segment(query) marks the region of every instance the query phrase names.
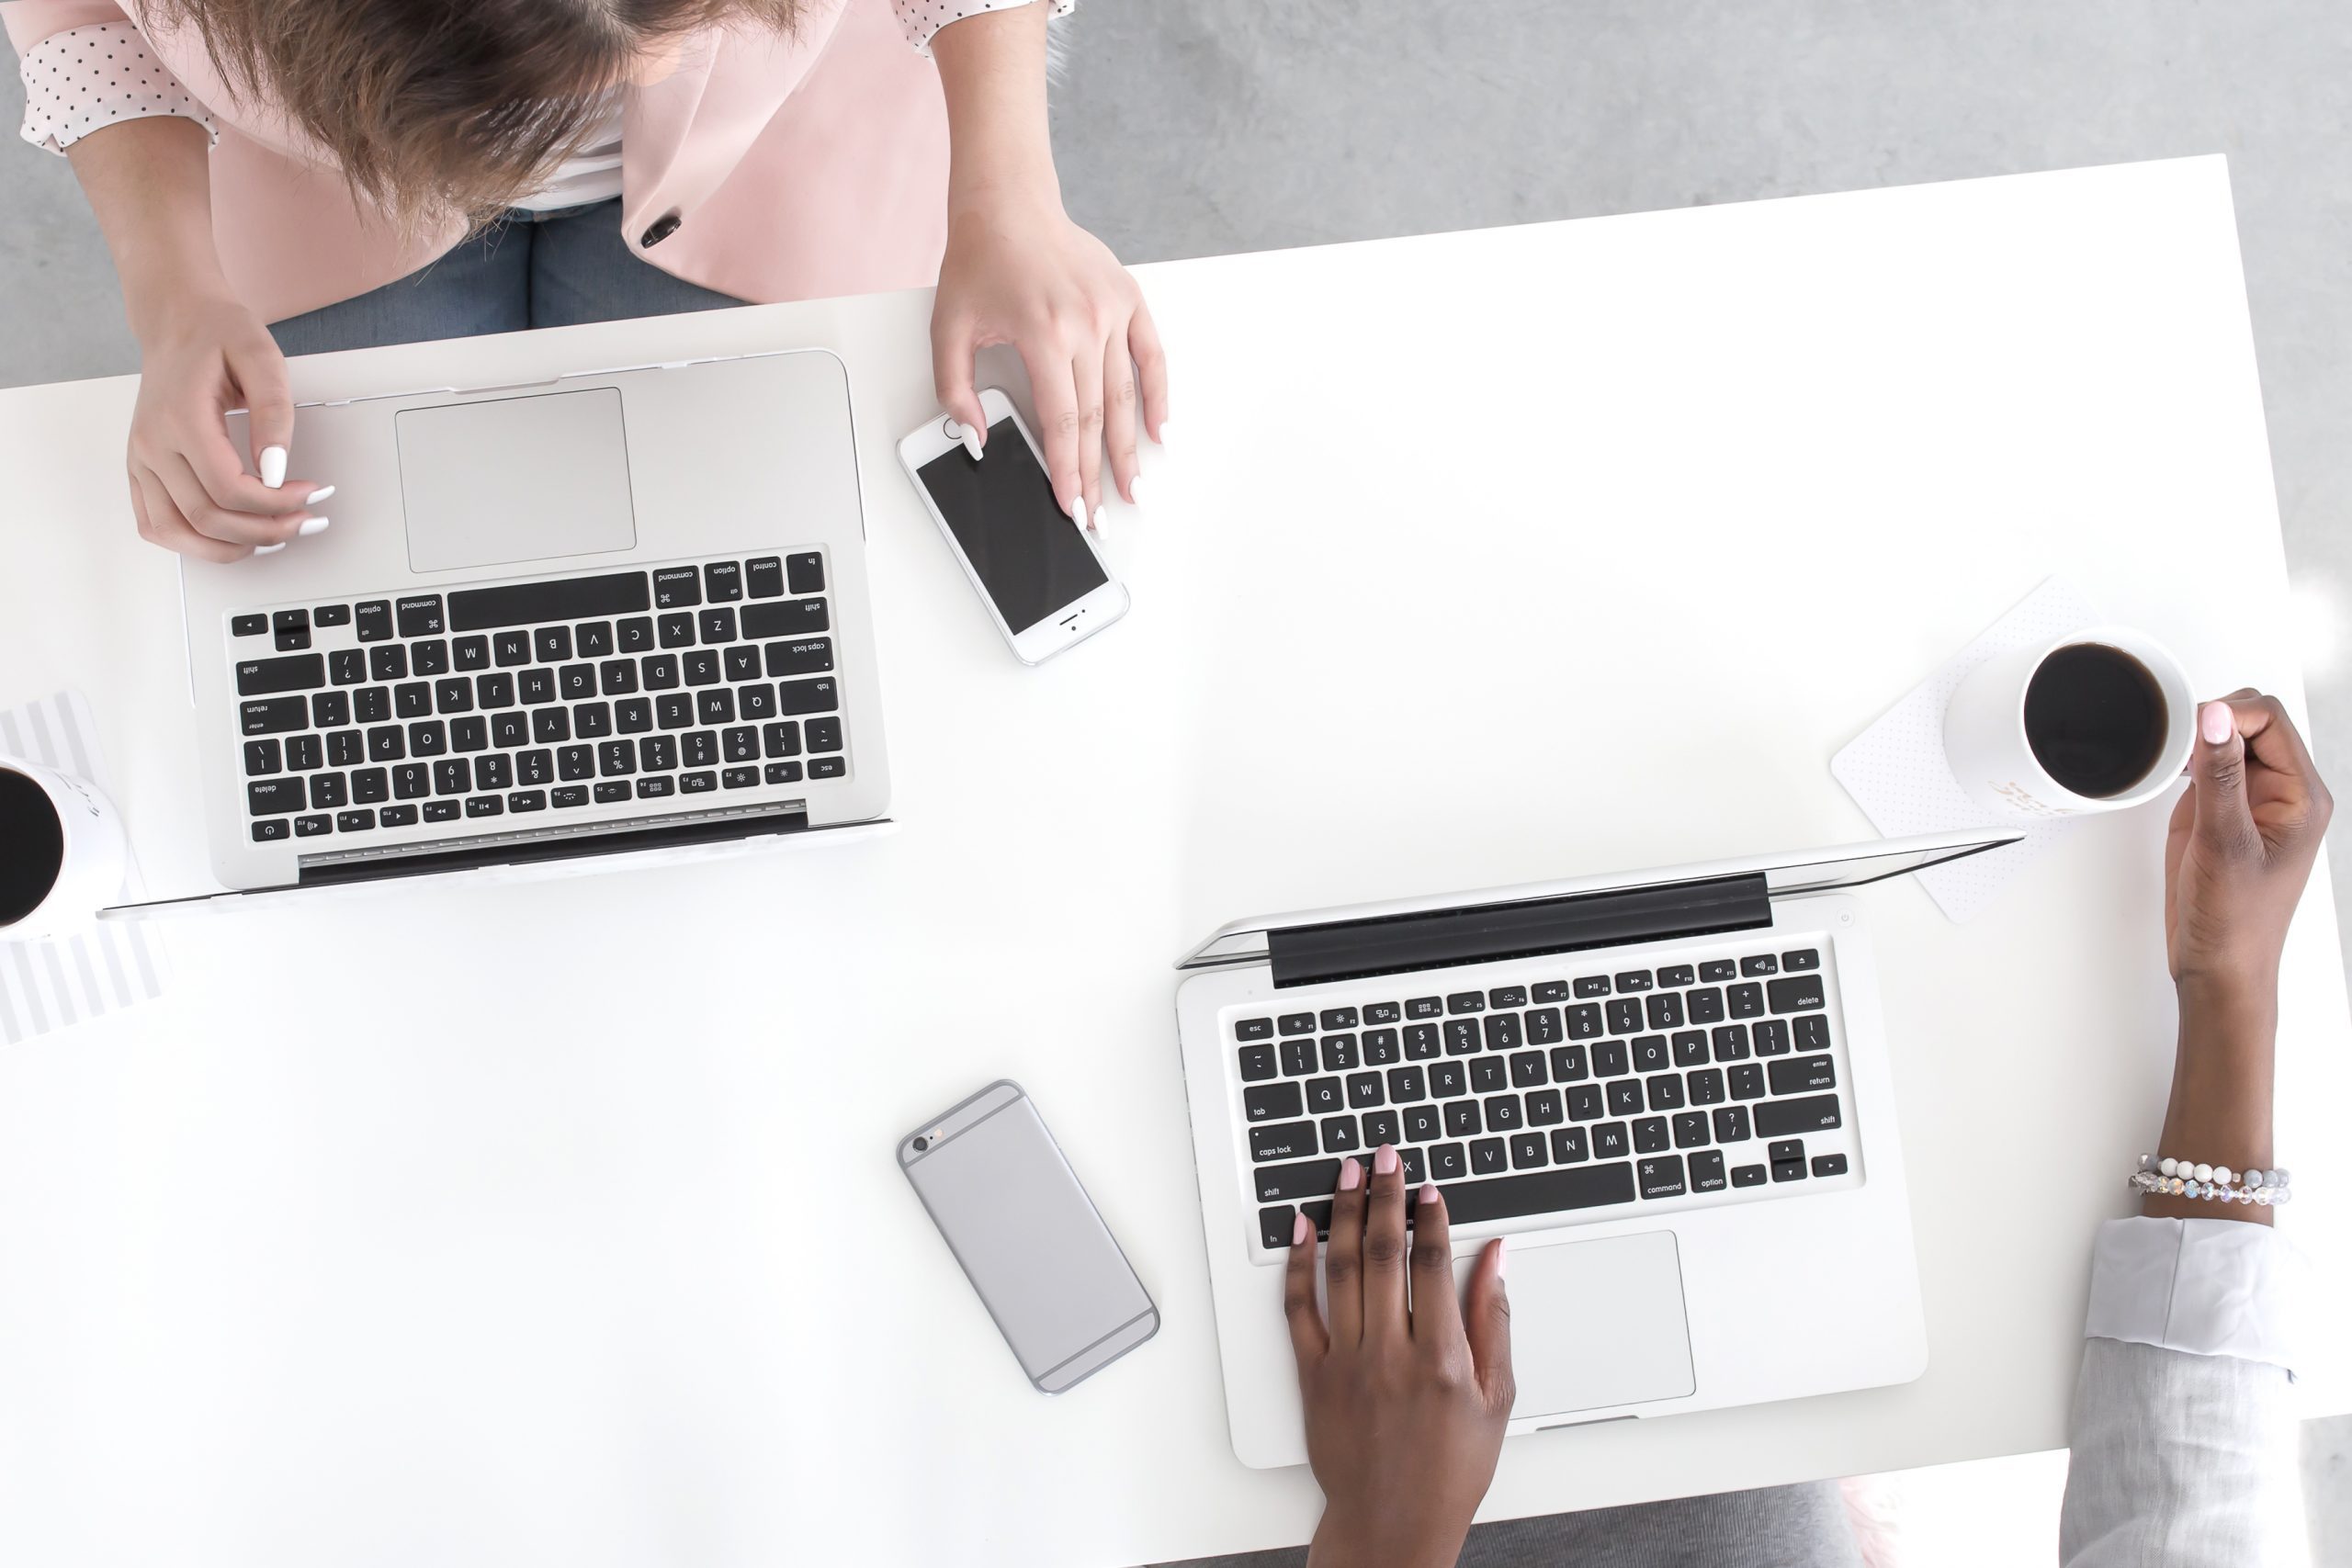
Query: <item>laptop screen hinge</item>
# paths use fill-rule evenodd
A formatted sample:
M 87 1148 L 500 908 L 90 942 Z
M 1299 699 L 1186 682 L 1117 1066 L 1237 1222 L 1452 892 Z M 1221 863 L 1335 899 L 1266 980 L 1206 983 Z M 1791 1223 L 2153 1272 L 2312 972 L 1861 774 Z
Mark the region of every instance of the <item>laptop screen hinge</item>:
M 1768 927 L 1773 919 L 1768 879 L 1757 874 L 1276 930 L 1267 933 L 1268 957 L 1275 986 L 1287 987 Z
M 299 886 L 311 886 L 687 846 L 808 829 L 806 802 L 795 800 L 671 813 L 661 816 L 508 830 L 304 856 L 300 862 Z

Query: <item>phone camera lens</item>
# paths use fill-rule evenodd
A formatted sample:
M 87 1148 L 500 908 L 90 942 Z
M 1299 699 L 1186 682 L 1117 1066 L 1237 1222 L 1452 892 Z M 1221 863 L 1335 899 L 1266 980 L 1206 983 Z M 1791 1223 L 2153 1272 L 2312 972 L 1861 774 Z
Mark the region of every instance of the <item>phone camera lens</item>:
M 930 1139 L 926 1136 L 918 1136 L 912 1140 L 912 1147 L 918 1152 L 925 1151 L 929 1147 Z

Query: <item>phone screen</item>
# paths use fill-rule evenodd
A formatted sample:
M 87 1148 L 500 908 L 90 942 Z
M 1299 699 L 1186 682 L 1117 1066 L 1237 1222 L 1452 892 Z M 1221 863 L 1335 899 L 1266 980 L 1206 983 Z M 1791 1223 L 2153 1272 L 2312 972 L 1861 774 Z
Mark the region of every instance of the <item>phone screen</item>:
M 1020 432 L 1010 420 L 1000 420 L 990 427 L 984 461 L 975 462 L 959 444 L 920 468 L 922 481 L 1007 626 L 1018 635 L 1103 584 L 1108 578 L 1067 513 L 1057 506 L 1050 480 Z
M 978 1119 L 956 1128 L 906 1164 L 907 1175 L 1032 1383 L 1047 1392 L 1061 1392 L 1156 1331 L 1158 1317 L 1149 1298 L 1025 1095 L 1001 1084 L 965 1103 Z M 966 1106 L 942 1119 L 954 1122 Z

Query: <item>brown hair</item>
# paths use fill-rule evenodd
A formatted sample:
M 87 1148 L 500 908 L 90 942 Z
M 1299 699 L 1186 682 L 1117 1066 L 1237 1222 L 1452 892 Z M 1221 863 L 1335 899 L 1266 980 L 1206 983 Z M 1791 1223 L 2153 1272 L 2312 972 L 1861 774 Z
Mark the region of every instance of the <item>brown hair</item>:
M 281 106 L 289 121 L 335 158 L 351 188 L 408 230 L 457 214 L 482 222 L 540 186 L 596 121 L 605 92 L 626 82 L 641 51 L 664 39 L 740 17 L 788 31 L 797 20 L 802 0 L 150 0 L 150 26 L 191 25 L 199 32 L 215 70 L 239 96 Z

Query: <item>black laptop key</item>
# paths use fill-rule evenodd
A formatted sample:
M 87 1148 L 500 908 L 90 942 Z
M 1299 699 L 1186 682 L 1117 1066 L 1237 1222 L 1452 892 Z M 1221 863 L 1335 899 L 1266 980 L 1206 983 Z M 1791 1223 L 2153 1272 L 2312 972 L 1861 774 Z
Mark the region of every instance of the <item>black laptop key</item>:
M 409 639 L 442 636 L 445 631 L 443 599 L 437 594 L 401 597 L 395 602 L 396 621 L 401 637 Z
M 704 587 L 707 600 L 712 604 L 729 603 L 740 600 L 743 595 L 743 577 L 741 564 L 733 561 L 707 563 L 703 568 Z
M 1705 1112 L 1691 1111 L 1676 1113 L 1670 1120 L 1674 1146 L 1679 1150 L 1706 1145 L 1709 1140 L 1709 1118 Z
M 1727 999 L 1730 1015 L 1735 1019 L 1748 1019 L 1760 1016 L 1765 1009 L 1761 985 L 1752 981 L 1731 985 L 1727 988 Z
M 691 687 L 708 686 L 722 681 L 720 656 L 717 651 L 706 648 L 687 651 L 684 656 L 684 673 L 685 684 Z
M 363 686 L 354 693 L 354 709 L 356 721 L 363 724 L 381 723 L 392 716 L 391 694 L 389 688 L 382 686 Z
M 1767 1168 L 1760 1164 L 1751 1164 L 1734 1168 L 1731 1171 L 1731 1186 L 1736 1189 L 1763 1185 L 1768 1179 Z
M 1663 1073 L 1645 1080 L 1647 1108 L 1654 1111 L 1679 1110 L 1686 1103 L 1682 1078 L 1676 1073 Z
M 645 733 L 653 728 L 653 713 L 650 702 L 643 697 L 627 697 L 614 704 L 615 728 L 621 735 L 633 735 Z
M 557 808 L 570 808 L 590 803 L 590 792 L 584 785 L 568 784 L 553 789 L 550 795 L 552 806 Z
M 1815 1156 L 1810 1162 L 1812 1177 L 1818 1179 L 1829 1178 L 1845 1174 L 1848 1168 L 1847 1157 L 1842 1152 Z
M 1291 1122 L 1253 1125 L 1248 1130 L 1253 1161 L 1263 1162 L 1295 1160 L 1316 1155 L 1318 1151 L 1315 1122 L 1309 1119 Z
M 1619 1116 L 1629 1116 L 1639 1112 L 1643 1106 L 1643 1093 L 1640 1079 L 1624 1078 L 1608 1084 L 1606 1093 L 1610 1114 Z
M 505 808 L 503 799 L 495 795 L 473 795 L 465 800 L 466 814 L 468 818 L 500 815 L 503 814 Z
M 286 765 L 288 772 L 302 773 L 314 771 L 326 765 L 325 750 L 321 736 L 307 735 L 288 736 L 285 742 Z
M 1409 998 L 1406 1004 L 1407 1018 L 1417 1020 L 1438 1018 L 1442 1015 L 1444 1009 L 1442 998 L 1434 997 Z
M 244 771 L 250 776 L 277 773 L 284 771 L 281 743 L 275 738 L 245 742 L 243 749 Z
M 1834 1129 L 1842 1125 L 1838 1097 L 1832 1093 L 1800 1099 L 1765 1100 L 1753 1107 L 1752 1116 L 1758 1134 L 1769 1138 Z
M 1528 1093 L 1525 1097 L 1527 1121 L 1531 1126 L 1545 1126 L 1558 1123 L 1566 1118 L 1562 1091 L 1557 1089 L 1542 1089 Z
M 1499 1010 L 1523 1008 L 1527 1003 L 1526 987 L 1515 986 L 1490 989 L 1487 995 L 1488 1006 Z
M 1747 1108 L 1740 1104 L 1717 1108 L 1712 1114 L 1712 1125 L 1715 1142 L 1721 1144 L 1747 1141 L 1752 1136 Z
M 598 748 L 599 773 L 606 778 L 634 774 L 637 767 L 635 744 L 627 740 L 616 739 L 603 742 Z
M 1484 1176 L 1499 1174 L 1508 1168 L 1508 1156 L 1504 1140 L 1499 1138 L 1487 1138 L 1473 1141 L 1470 1145 L 1470 1161 L 1473 1176 Z
M 1687 992 L 1685 999 L 1689 1021 L 1697 1024 L 1713 1024 L 1720 1022 L 1724 1018 L 1724 999 L 1723 991 L 1717 987 L 1704 987 Z
M 354 629 L 357 640 L 364 643 L 379 641 L 391 637 L 395 632 L 390 602 L 384 600 L 360 602 L 355 607 Z
M 316 652 L 275 658 L 238 660 L 235 669 L 238 694 L 242 696 L 256 696 L 311 690 L 326 684 L 325 659 Z
M 324 691 L 314 694 L 311 699 L 313 727 L 322 729 L 334 728 L 350 724 L 350 705 L 348 694 L 341 691 Z
M 277 611 L 272 617 L 275 649 L 282 653 L 307 648 L 311 645 L 311 626 L 308 610 Z
M 1826 1008 L 1826 989 L 1822 977 L 1817 973 L 1775 979 L 1766 983 L 1770 1010 L 1776 1013 L 1793 1013 Z
M 262 635 L 269 631 L 269 617 L 260 613 L 232 615 L 231 622 L 232 634 L 239 637 Z
M 1468 1091 L 1467 1076 L 1461 1062 L 1447 1060 L 1431 1063 L 1427 1069 L 1431 1096 L 1441 1099 L 1460 1096 Z
M 1645 1017 L 1641 1000 L 1637 998 L 1614 998 L 1605 1005 L 1609 1032 L 1615 1034 L 1632 1034 L 1645 1029 Z
M 370 830 L 376 827 L 376 813 L 373 809 L 355 808 L 339 812 L 336 817 L 336 825 L 339 831 L 346 832 Z
M 420 718 L 431 715 L 433 688 L 430 682 L 422 681 L 401 682 L 392 688 L 394 713 L 401 718 Z
M 680 683 L 678 656 L 667 653 L 646 657 L 640 660 L 640 677 L 643 687 L 650 691 L 668 691 L 675 689 Z
M 1786 1055 L 1791 1049 L 1787 1021 L 1780 1019 L 1760 1019 L 1752 1027 L 1755 1055 L 1759 1058 Z
M 571 739 L 571 712 L 565 708 L 557 706 L 534 710 L 530 717 L 532 739 L 537 744 L 550 746 L 559 745 Z
M 738 705 L 740 716 L 746 720 L 762 721 L 772 718 L 777 710 L 776 700 L 773 690 L 765 684 L 748 684 L 738 689 Z M 810 711 L 804 707 L 787 707 L 783 711 L 793 712 Z M 797 683 L 787 682 L 786 688 L 788 696 L 792 685 Z M 800 682 L 796 684 L 812 685 L 817 682 Z M 823 705 L 831 706 L 828 701 Z
M 503 752 L 481 756 L 475 763 L 476 788 L 486 791 L 509 789 L 513 784 L 511 758 Z
M 428 795 L 433 792 L 430 765 L 421 762 L 412 762 L 390 769 L 393 794 L 396 799 L 412 800 Z
M 658 727 L 667 732 L 687 728 L 695 722 L 695 715 L 692 698 L 682 693 L 666 693 L 655 699 L 655 715 Z
M 1682 1159 L 1678 1155 L 1662 1155 L 1638 1160 L 1637 1178 L 1642 1198 L 1648 1200 L 1684 1195 L 1687 1190 Z
M 453 676 L 434 682 L 436 712 L 444 715 L 468 713 L 474 709 L 474 684 L 470 679 L 461 676 Z
M 1419 1066 L 1405 1066 L 1390 1069 L 1385 1076 L 1391 1103 L 1403 1104 L 1424 1100 L 1427 1096 L 1426 1073 Z
M 1514 1051 L 1522 1043 L 1520 1019 L 1516 1013 L 1499 1013 L 1487 1016 L 1482 1022 L 1486 1049 L 1497 1051 Z
M 326 814 L 299 816 L 295 820 L 296 837 L 310 837 L 328 834 L 333 831 L 333 817 Z
M 1831 1043 L 1826 1016 L 1820 1013 L 1799 1015 L 1792 1021 L 1795 1044 L 1799 1051 L 1814 1051 L 1828 1049 Z
M 1744 1060 L 1750 1055 L 1750 1039 L 1747 1026 L 1744 1024 L 1729 1024 L 1715 1028 L 1711 1032 L 1713 1059 L 1720 1063 Z
M 1402 1059 L 1398 1032 L 1394 1029 L 1375 1029 L 1365 1031 L 1362 1036 L 1363 1060 L 1369 1066 L 1389 1066 Z
M 337 649 L 328 656 L 330 678 L 336 686 L 355 686 L 368 679 L 366 651 L 356 649 Z
M 1422 1102 L 1405 1106 L 1402 1111 L 1402 1126 L 1405 1138 L 1411 1143 L 1427 1143 L 1442 1135 L 1442 1118 L 1438 1107 L 1433 1103 Z
M 340 769 L 358 766 L 366 761 L 363 739 L 356 730 L 343 729 L 325 736 L 325 760 L 328 766 Z
M 1696 1106 L 1709 1106 L 1722 1104 L 1726 1097 L 1724 1078 L 1721 1068 L 1709 1067 L 1690 1072 L 1686 1076 L 1690 1104 Z
M 1605 997 L 1610 994 L 1611 986 L 1607 976 L 1584 976 L 1574 980 L 1573 988 L 1575 997 L 1581 999 Z
M 485 630 L 553 621 L 611 616 L 650 608 L 646 573 L 640 570 L 455 592 L 448 596 L 451 629 L 460 632 Z M 410 632 L 403 621 L 402 636 L 429 635 Z
M 1382 1075 L 1376 1071 L 1363 1071 L 1348 1075 L 1345 1083 L 1348 1104 L 1351 1110 L 1377 1109 L 1385 1103 L 1385 1098 Z
M 554 783 L 554 760 L 552 750 L 543 748 L 537 748 L 517 752 L 514 761 L 518 782 L 526 786 L 542 786 Z
M 609 704 L 599 701 L 577 704 L 571 711 L 571 723 L 574 735 L 584 739 L 600 739 L 610 735 L 614 728 L 612 709 Z
M 1595 1157 L 1599 1159 L 1624 1158 L 1632 1153 L 1630 1132 L 1627 1123 L 1622 1121 L 1610 1121 L 1596 1124 L 1590 1130 L 1590 1139 Z
M 1634 1145 L 1637 1154 L 1659 1154 L 1670 1147 L 1670 1134 L 1666 1118 L 1661 1117 L 1645 1117 L 1634 1121 L 1632 1125 Z
M 256 817 L 271 816 L 301 811 L 307 806 L 305 784 L 300 777 L 278 777 L 254 781 L 247 784 L 249 815 Z
M 1396 1024 L 1402 1021 L 1402 1010 L 1396 1002 L 1368 1004 L 1363 1010 L 1363 1021 L 1368 1025 Z
M 1507 1086 L 1508 1078 L 1504 1061 L 1498 1057 L 1481 1057 L 1466 1064 L 1473 1089 L 1481 1094 L 1499 1092 Z
M 1647 1024 L 1652 1030 L 1672 1030 L 1680 1028 L 1683 1024 L 1682 999 L 1679 993 L 1668 991 L 1653 994 L 1645 998 Z
M 453 799 L 437 799 L 422 803 L 421 808 L 424 819 L 426 823 L 436 823 L 456 820 L 461 814 L 462 808 L 460 801 Z
M 1549 1139 L 1552 1162 L 1556 1165 L 1581 1163 L 1589 1158 L 1589 1149 L 1585 1130 L 1579 1127 L 1564 1127 L 1552 1132 Z
M 1675 1066 L 1686 1068 L 1704 1066 L 1708 1060 L 1709 1040 L 1704 1031 L 1679 1031 L 1670 1040 Z
M 470 753 L 486 750 L 489 743 L 486 720 L 479 716 L 466 716 L 449 721 L 450 750 L 459 753 Z
M 442 795 L 460 795 L 472 792 L 471 764 L 464 758 L 447 758 L 434 763 L 435 793 Z
M 657 620 L 657 636 L 660 646 L 666 650 L 691 648 L 695 640 L 694 615 L 686 611 L 662 614 Z
M 1807 1093 L 1837 1087 L 1834 1057 L 1815 1055 L 1772 1062 L 1767 1066 L 1770 1091 L 1776 1096 Z
M 1732 980 L 1737 977 L 1737 964 L 1730 960 L 1718 960 L 1702 963 L 1699 967 L 1699 979 L 1703 983 L 1719 983 Z
M 628 780 L 610 780 L 597 783 L 594 787 L 594 803 L 601 805 L 625 803 L 632 799 L 632 790 Z
M 1724 1158 L 1720 1150 L 1707 1149 L 1692 1152 L 1686 1156 L 1690 1190 L 1695 1193 L 1711 1193 L 1724 1190 L 1728 1184 Z
M 738 625 L 736 611 L 731 607 L 723 606 L 703 610 L 698 618 L 700 639 L 706 645 L 731 643 L 736 640 Z
M 390 643 L 368 650 L 369 678 L 380 683 L 404 680 L 409 674 L 406 648 L 403 644 Z
M 729 762 L 746 762 L 757 761 L 761 755 L 759 731 L 752 726 L 735 726 L 723 731 L 722 739 L 725 759 Z
M 1437 1025 L 1427 1023 L 1407 1025 L 1403 1032 L 1405 1055 L 1408 1060 L 1424 1061 L 1439 1055 L 1442 1049 L 1441 1033 Z
M 1773 1182 L 1781 1182 L 1804 1179 L 1807 1174 L 1805 1163 L 1803 1159 L 1774 1160 L 1770 1167 Z
M 242 733 L 249 737 L 301 730 L 308 725 L 309 706 L 300 695 L 243 702 L 240 707 Z
M 734 723 L 737 718 L 733 691 L 721 687 L 698 693 L 696 697 L 699 723 L 713 727 L 722 727 Z
M 638 778 L 636 784 L 636 795 L 640 799 L 671 797 L 676 793 L 674 778 L 667 775 Z
M 1693 967 L 1688 964 L 1660 966 L 1656 973 L 1657 984 L 1662 987 L 1687 987 L 1694 983 L 1695 974 Z
M 1566 1084 L 1581 1082 L 1590 1077 L 1590 1067 L 1586 1048 L 1579 1045 L 1555 1047 L 1549 1054 L 1552 1081 Z
M 815 551 L 793 554 L 786 558 L 785 565 L 790 592 L 797 595 L 822 593 L 826 586 L 822 556 Z
M 1815 971 L 1820 967 L 1819 952 L 1815 949 L 1801 949 L 1783 953 L 1779 957 L 1783 973 L 1794 973 Z
M 1766 1092 L 1762 1066 L 1752 1061 L 1734 1064 L 1726 1070 L 1730 1096 L 1735 1101 L 1760 1099 Z
M 492 656 L 495 663 L 500 669 L 509 669 L 530 663 L 533 657 L 533 647 L 530 634 L 518 628 L 500 631 L 492 640 Z
M 701 580 L 698 568 L 690 566 L 657 569 L 652 575 L 653 607 L 662 609 L 689 608 L 702 604 Z
M 415 825 L 418 818 L 418 808 L 413 805 L 389 805 L 379 808 L 378 814 L 380 826 L 386 829 L 404 828 Z
M 573 645 L 570 627 L 562 626 L 539 627 L 534 634 L 534 652 L 538 662 L 550 665 L 565 662 L 573 658 Z
M 346 778 L 342 773 L 331 772 L 313 774 L 309 780 L 310 804 L 315 809 L 335 809 L 348 804 Z
M 654 624 L 650 616 L 637 616 L 623 619 L 616 623 L 617 649 L 624 654 L 640 654 L 652 651 L 656 642 Z
M 1357 1038 L 1351 1034 L 1324 1036 L 1320 1043 L 1320 1057 L 1323 1070 L 1335 1073 L 1351 1070 L 1358 1066 Z
M 1778 964 L 1774 955 L 1764 954 L 1747 957 L 1740 960 L 1740 973 L 1745 977 L 1756 977 L 1778 974 Z
M 1473 1135 L 1484 1130 L 1478 1101 L 1474 1099 L 1461 1099 L 1447 1103 L 1444 1108 L 1445 1127 L 1449 1136 L 1463 1137 Z
M 1561 1014 L 1557 1008 L 1543 1007 L 1526 1013 L 1526 1030 L 1528 1043 L 1540 1046 L 1554 1044 L 1563 1038 Z
M 1647 1074 L 1662 1070 L 1671 1064 L 1668 1041 L 1661 1035 L 1649 1035 L 1637 1038 L 1631 1042 L 1633 1067 L 1637 1072 Z
M 525 790 L 510 793 L 505 799 L 510 813 L 524 813 L 539 811 L 547 808 L 547 796 L 542 790 Z
M 491 651 L 489 638 L 479 636 L 456 637 L 453 644 L 446 646 L 437 641 L 429 645 L 419 645 L 416 650 L 417 672 L 423 674 L 437 673 L 446 667 L 469 673 L 483 671 L 491 666 Z M 427 668 L 428 660 L 425 649 L 429 646 L 433 651 L 429 661 L 433 668 Z
M 615 652 L 616 643 L 612 623 L 608 620 L 578 624 L 574 628 L 578 658 L 584 660 L 597 660 L 609 657 Z
M 1306 1108 L 1310 1112 L 1319 1115 L 1334 1114 L 1345 1110 L 1344 1089 L 1340 1078 L 1334 1076 L 1311 1078 L 1305 1085 Z
M 1336 1192 L 1340 1161 L 1332 1158 L 1303 1161 L 1284 1165 L 1258 1168 L 1255 1172 L 1256 1189 L 1260 1201 L 1319 1197 Z
M 678 765 L 676 756 L 676 737 L 670 735 L 650 735 L 638 742 L 641 770 L 647 773 L 667 773 L 675 771 Z
M 1453 1184 L 1433 1157 L 1431 1168 L 1440 1180 L 1450 1223 L 1459 1224 L 1596 1207 L 1634 1201 L 1635 1190 L 1632 1166 L 1622 1162 L 1553 1168 Z
M 1604 1077 L 1622 1076 L 1631 1070 L 1626 1043 L 1619 1039 L 1596 1042 L 1591 1048 L 1594 1073 Z
M 1549 1080 L 1544 1054 L 1539 1051 L 1528 1051 L 1512 1055 L 1509 1060 L 1510 1080 L 1514 1089 L 1541 1088 Z
M 759 783 L 759 769 L 748 767 L 725 768 L 721 774 L 723 786 L 729 790 L 752 787 Z
M 1566 1009 L 1566 1021 L 1568 1038 L 1574 1040 L 1586 1040 L 1597 1037 L 1604 1031 L 1600 1004 L 1585 1002 Z
M 1618 973 L 1613 978 L 1613 988 L 1620 995 L 1651 990 L 1654 983 L 1652 973 L 1646 969 Z
M 605 696 L 623 695 L 635 693 L 639 688 L 637 661 L 633 659 L 622 658 L 605 661 L 599 666 L 600 692 Z
M 1567 1001 L 1570 994 L 1568 984 L 1563 981 L 1549 981 L 1537 984 L 1532 990 L 1532 1000 L 1537 1003 L 1558 1003 Z
M 831 630 L 826 601 L 820 598 L 799 598 L 770 603 L 747 604 L 742 608 L 739 620 L 741 636 L 748 640 L 763 641 L 773 638 L 791 638 Z
M 1245 1081 L 1259 1081 L 1278 1077 L 1279 1069 L 1274 1048 L 1262 1034 L 1244 1037 L 1253 1042 L 1242 1046 L 1238 1055 L 1241 1076 Z
M 401 761 L 407 756 L 404 732 L 399 726 L 389 724 L 369 728 L 366 734 L 368 758 L 371 762 L 385 763 Z

